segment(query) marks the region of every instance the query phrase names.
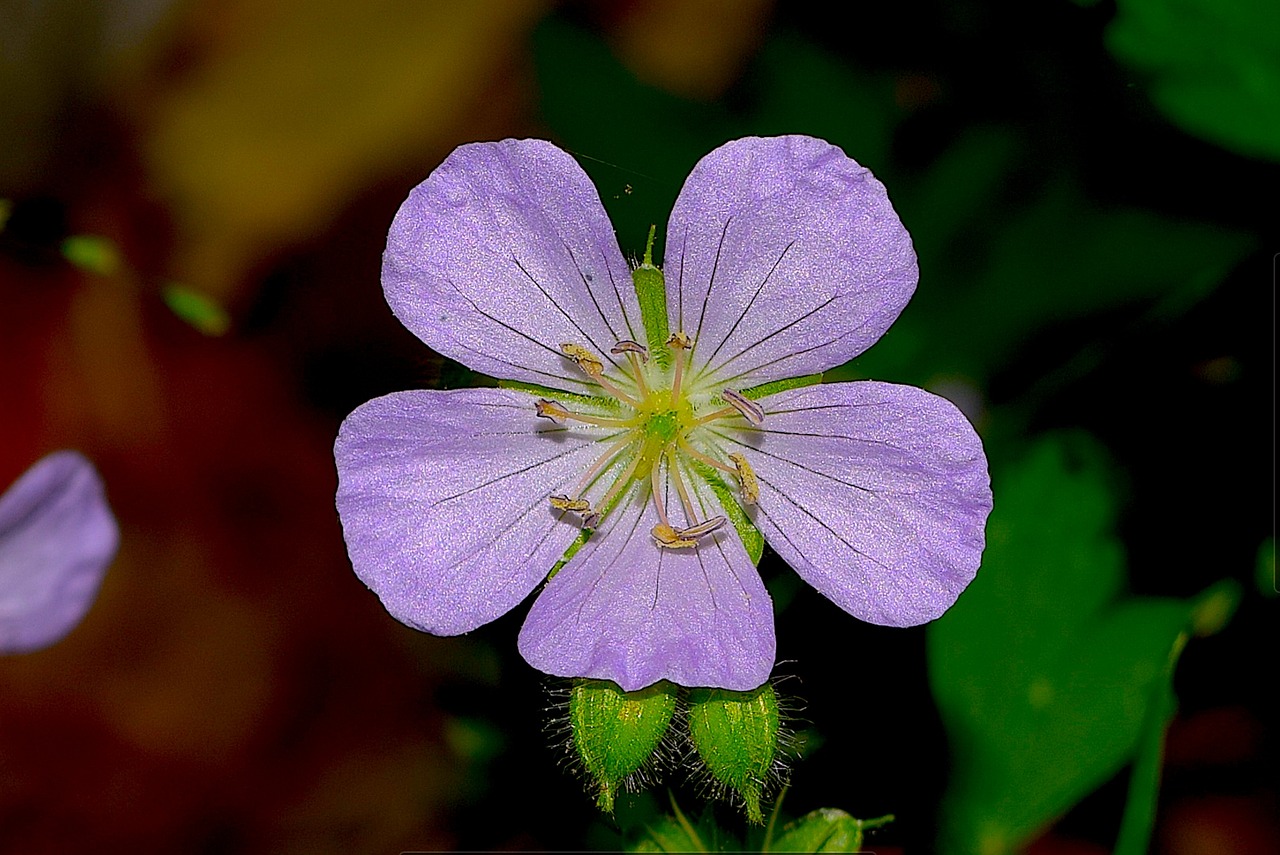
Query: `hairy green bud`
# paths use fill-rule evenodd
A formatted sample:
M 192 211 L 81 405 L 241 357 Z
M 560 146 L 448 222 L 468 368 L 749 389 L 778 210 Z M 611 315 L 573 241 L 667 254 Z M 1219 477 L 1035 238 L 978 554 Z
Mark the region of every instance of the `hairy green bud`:
M 734 792 L 743 800 L 749 821 L 758 824 L 763 822 L 760 800 L 778 755 L 780 728 L 780 715 L 776 696 L 771 684 L 767 683 L 753 691 L 739 692 L 716 689 L 691 689 L 688 695 L 690 736 L 698 754 L 715 781 Z
M 664 681 L 634 692 L 625 692 L 616 684 L 609 681 L 578 679 L 570 690 L 569 717 L 574 749 L 591 779 L 597 795 L 597 807 L 612 814 L 616 795 L 627 780 L 638 773 L 654 754 L 666 733 L 676 707 L 678 687 Z

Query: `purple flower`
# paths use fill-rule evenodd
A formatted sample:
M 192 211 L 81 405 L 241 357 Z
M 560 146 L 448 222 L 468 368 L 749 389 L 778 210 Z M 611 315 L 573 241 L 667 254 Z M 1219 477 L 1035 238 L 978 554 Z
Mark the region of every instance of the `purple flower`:
M 0 653 L 24 653 L 44 648 L 60 640 L 80 622 L 95 598 L 106 569 L 116 553 L 119 537 L 117 524 L 107 504 L 102 483 L 92 464 L 76 451 L 58 451 L 44 457 L 31 467 L 0 497 Z
M 442 636 L 467 632 L 509 611 L 549 577 L 519 633 L 519 650 L 534 667 L 554 675 L 608 679 L 631 691 L 665 678 L 684 685 L 750 690 L 768 679 L 775 657 L 772 605 L 747 549 L 762 536 L 803 578 L 849 613 L 873 623 L 908 626 L 934 619 L 949 607 L 977 572 L 991 500 L 985 457 L 975 432 L 953 404 L 919 389 L 871 381 L 815 385 L 814 374 L 852 359 L 878 340 L 906 304 L 917 282 L 916 256 L 880 182 L 835 147 L 811 137 L 738 139 L 706 155 L 685 182 L 668 224 L 664 297 L 644 284 L 663 281 L 647 259 L 632 277 L 594 187 L 572 157 L 543 140 L 464 144 L 411 193 L 392 223 L 383 265 L 383 289 L 396 316 L 431 348 L 475 370 L 508 380 L 505 388 L 393 393 L 362 405 L 345 420 L 336 443 L 339 511 L 353 567 L 397 619 Z

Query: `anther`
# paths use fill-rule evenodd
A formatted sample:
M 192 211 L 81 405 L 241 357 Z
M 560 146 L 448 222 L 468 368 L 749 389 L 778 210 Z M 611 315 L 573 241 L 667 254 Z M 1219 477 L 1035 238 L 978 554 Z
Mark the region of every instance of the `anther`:
M 748 399 L 735 390 L 726 388 L 722 392 L 723 398 L 736 410 L 754 426 L 761 426 L 765 416 L 765 412 L 761 406 L 755 402 Z
M 581 499 L 572 499 L 565 495 L 557 495 L 549 496 L 551 506 L 555 509 L 578 513 L 590 512 L 590 504 L 587 500 Z
M 718 530 L 725 524 L 727 520 L 724 516 L 717 516 L 698 524 L 681 530 L 675 533 L 681 538 L 695 539 Z
M 565 407 L 558 402 L 546 399 L 541 399 L 535 403 L 537 416 L 548 419 L 557 424 L 564 424 L 572 415 Z
M 560 346 L 563 353 L 573 360 L 583 372 L 594 379 L 598 379 L 603 375 L 604 369 L 603 363 L 584 347 L 570 343 L 562 343 Z
M 629 340 L 621 340 L 610 351 L 614 354 L 633 353 L 638 355 L 642 362 L 647 362 L 649 357 L 647 349 L 635 341 Z
M 670 336 L 666 342 L 667 347 L 680 350 L 686 350 L 692 347 L 693 343 L 692 339 L 682 331 L 678 331 Z
M 678 549 L 697 547 L 697 539 L 690 537 L 685 537 L 682 532 L 678 532 L 669 525 L 663 523 L 659 523 L 652 528 L 651 533 L 658 545 L 665 548 Z
M 743 455 L 736 453 L 729 453 L 728 457 L 735 467 L 738 481 L 740 486 L 743 501 L 747 504 L 756 504 L 759 497 L 759 484 L 753 469 Z

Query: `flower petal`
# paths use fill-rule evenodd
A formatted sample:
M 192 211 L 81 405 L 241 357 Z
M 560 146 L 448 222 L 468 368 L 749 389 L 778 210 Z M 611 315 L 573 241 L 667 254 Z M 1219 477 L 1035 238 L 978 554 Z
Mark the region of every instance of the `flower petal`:
M 572 157 L 544 140 L 508 140 L 459 146 L 426 180 L 413 189 L 393 220 L 384 257 L 382 279 L 387 300 L 400 321 L 433 349 L 473 369 L 495 376 L 580 391 L 590 384 L 558 348 L 564 342 L 593 347 L 606 362 L 617 360 L 608 351 L 619 339 L 641 340 L 644 333 L 629 271 L 593 184 Z
M 665 270 L 671 328 L 694 337 L 693 373 L 736 388 L 823 371 L 861 354 L 884 333 L 910 299 L 918 278 L 915 254 L 908 236 L 879 181 L 835 146 L 809 136 L 737 139 L 709 153 L 694 168 L 677 199 L 667 229 Z
M 467 632 L 502 615 L 520 602 L 547 574 L 580 531 L 570 518 L 550 507 L 548 496 L 562 491 L 586 470 L 598 449 L 599 430 L 573 430 L 536 417 L 533 396 L 509 389 L 469 389 L 445 392 L 417 391 L 394 393 L 365 403 L 343 422 L 334 448 L 339 478 L 337 505 L 351 561 L 359 578 L 375 591 L 391 615 L 414 628 L 445 636 Z
M 771 599 L 732 527 L 703 538 L 696 549 L 669 550 L 657 548 L 649 532 L 659 520 L 645 484 L 636 483 L 627 499 L 549 583 L 535 602 L 519 636 L 519 650 L 532 666 L 550 674 L 611 680 L 630 692 L 665 678 L 685 687 L 715 687 L 736 690 L 752 690 L 766 681 L 774 663 L 775 645 Z M 698 491 L 696 500 L 705 505 L 704 518 L 719 509 L 713 498 Z
M 935 619 L 951 606 L 977 572 L 984 543 L 984 525 L 992 504 L 986 461 L 979 438 L 959 410 L 944 399 L 914 387 L 865 381 L 820 385 L 780 393 L 761 400 L 767 412 L 763 428 L 721 431 L 725 451 L 739 451 L 752 463 L 761 489 L 754 517 L 767 542 L 810 584 L 851 614 L 876 624 L 909 626 Z
M 59 451 L 42 458 L 17 480 L 0 498 L 0 653 L 18 653 L 39 650 L 61 639 L 80 622 L 95 598 L 103 577 L 119 546 L 119 529 L 106 501 L 103 484 L 92 464 L 76 451 Z

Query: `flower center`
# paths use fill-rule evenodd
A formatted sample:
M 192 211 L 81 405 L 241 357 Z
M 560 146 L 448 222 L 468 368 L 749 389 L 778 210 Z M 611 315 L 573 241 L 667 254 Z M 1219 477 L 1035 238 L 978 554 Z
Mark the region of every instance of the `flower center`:
M 646 482 L 660 522 L 650 532 L 659 547 L 675 549 L 696 548 L 700 538 L 719 529 L 727 521 L 723 515 L 700 520 L 684 478 L 703 477 L 696 468 L 704 465 L 733 475 L 740 487 L 743 503 L 752 504 L 758 496 L 758 485 L 747 461 L 739 454 L 720 455 L 713 431 L 702 429 L 715 421 L 745 419 L 750 427 L 761 425 L 765 411 L 737 390 L 692 388 L 685 378 L 685 362 L 693 341 L 679 331 L 666 342 L 671 358 L 662 360 L 672 367 L 665 370 L 650 360 L 647 349 L 633 341 L 621 341 L 609 352 L 626 357 L 616 380 L 605 375 L 607 361 L 581 345 L 564 343 L 560 350 L 601 388 L 601 398 L 610 399 L 608 410 L 617 416 L 574 412 L 555 400 L 542 399 L 536 403 L 536 414 L 562 425 L 572 420 L 601 430 L 606 447 L 569 494 L 550 496 L 551 506 L 563 514 L 579 514 L 584 528 L 594 530 L 634 482 Z M 676 527 L 669 518 L 665 502 L 668 486 L 673 487 L 683 510 L 684 524 Z M 708 454 L 695 447 L 695 439 L 714 453 Z

